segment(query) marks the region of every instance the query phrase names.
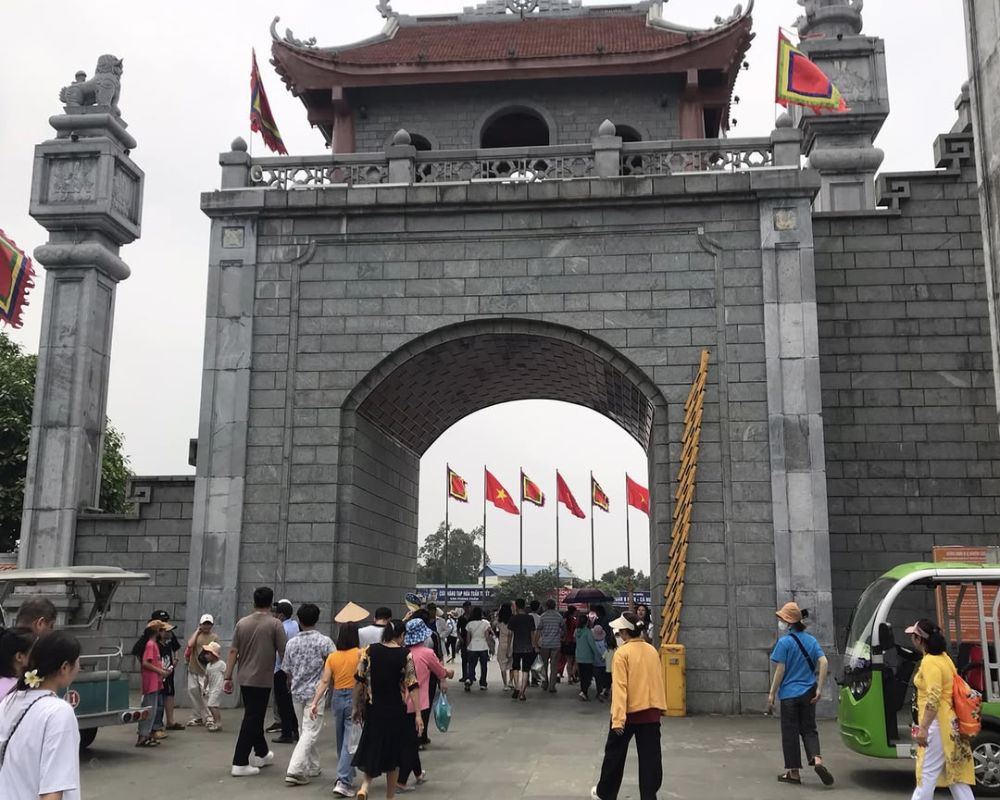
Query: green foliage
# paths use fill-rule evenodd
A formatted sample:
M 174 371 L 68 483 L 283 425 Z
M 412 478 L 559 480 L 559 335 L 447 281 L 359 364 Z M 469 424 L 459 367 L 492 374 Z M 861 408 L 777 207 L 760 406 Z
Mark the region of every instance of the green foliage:
M 644 575 L 643 571 L 636 572 L 627 566 L 621 566 L 616 569 L 602 574 L 599 581 L 599 586 L 609 593 L 614 594 L 631 589 L 649 589 L 649 577 Z
M 572 571 L 567 561 L 561 560 L 560 577 L 557 579 L 554 561 L 548 569 L 538 571 L 533 575 L 515 575 L 502 581 L 497 588 L 497 603 L 523 598 L 528 601 L 535 599 L 542 601 L 550 597 L 555 597 L 558 588 L 572 584 L 577 585 L 579 581 L 573 582 L 564 577 Z
M 2 331 L 0 331 L 0 553 L 15 549 L 20 533 L 25 478 L 26 474 L 37 359 L 36 355 L 26 353 Z M 126 485 L 131 475 L 127 459 L 122 453 L 124 443 L 121 434 L 108 424 L 102 468 L 101 507 L 111 513 L 127 512 Z
M 483 537 L 483 530 L 481 526 L 467 532 L 460 528 L 452 528 L 447 538 L 447 565 L 448 581 L 449 585 L 472 584 L 479 582 L 479 575 L 483 565 L 483 549 L 478 543 Z M 436 532 L 428 536 L 418 553 L 417 583 L 443 584 L 445 580 L 445 551 L 446 533 L 445 524 L 442 522 Z

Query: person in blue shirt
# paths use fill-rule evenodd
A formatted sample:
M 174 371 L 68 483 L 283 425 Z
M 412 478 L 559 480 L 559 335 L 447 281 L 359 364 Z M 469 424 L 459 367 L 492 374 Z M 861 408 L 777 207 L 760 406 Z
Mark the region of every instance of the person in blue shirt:
M 816 639 L 806 631 L 803 621 L 809 614 L 790 601 L 776 612 L 781 630 L 786 632 L 778 641 L 769 658 L 776 666 L 768 698 L 768 708 L 771 713 L 779 700 L 784 770 L 777 780 L 782 783 L 801 784 L 800 771 L 802 767 L 799 738 L 804 745 L 808 762 L 814 768 L 824 785 L 830 785 L 835 781 L 828 768 L 823 764 L 816 722 L 816 705 L 820 700 L 828 669 L 828 661 Z

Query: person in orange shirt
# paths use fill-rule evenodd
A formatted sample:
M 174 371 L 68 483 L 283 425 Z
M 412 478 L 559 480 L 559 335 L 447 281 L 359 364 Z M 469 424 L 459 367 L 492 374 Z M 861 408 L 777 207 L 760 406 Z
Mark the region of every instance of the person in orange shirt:
M 591 789 L 591 800 L 617 800 L 623 776 L 630 740 L 635 736 L 638 755 L 640 800 L 655 800 L 662 781 L 662 758 L 660 744 L 660 718 L 666 707 L 660 660 L 655 648 L 644 639 L 647 623 L 634 614 L 626 613 L 609 624 L 621 644 L 615 652 L 612 669 L 611 722 L 599 783 Z
M 337 780 L 333 793 L 342 797 L 355 797 L 353 785 L 355 770 L 351 763 L 352 756 L 348 746 L 353 729 L 352 714 L 353 688 L 361 651 L 359 645 L 358 622 L 345 622 L 340 625 L 335 651 L 327 657 L 323 673 L 308 713 L 313 719 L 317 718 L 319 706 L 332 682 L 333 687 L 332 706 L 337 744 L 338 761 L 337 766 Z

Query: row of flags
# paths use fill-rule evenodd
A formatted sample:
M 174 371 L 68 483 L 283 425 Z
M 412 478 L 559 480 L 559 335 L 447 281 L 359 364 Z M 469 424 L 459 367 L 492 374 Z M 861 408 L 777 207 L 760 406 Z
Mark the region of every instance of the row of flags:
M 505 512 L 515 515 L 520 514 L 520 509 L 509 492 L 487 467 L 484 471 L 484 500 Z M 563 505 L 576 517 L 584 519 L 586 515 L 565 480 L 557 469 L 556 474 L 556 502 Z M 650 510 L 649 490 L 626 475 L 626 504 L 648 514 Z M 545 507 L 546 496 L 537 483 L 531 480 L 522 470 L 520 474 L 520 504 L 528 503 L 540 507 Z M 447 492 L 449 498 L 465 503 L 469 502 L 468 482 L 448 465 L 447 470 Z M 609 513 L 611 504 L 609 497 L 595 478 L 591 475 L 591 506 Z

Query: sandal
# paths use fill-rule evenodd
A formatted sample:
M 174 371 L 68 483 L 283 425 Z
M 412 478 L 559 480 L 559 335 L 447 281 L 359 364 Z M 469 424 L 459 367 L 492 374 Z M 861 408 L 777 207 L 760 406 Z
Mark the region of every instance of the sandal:
M 816 773 L 820 778 L 822 782 L 825 786 L 831 786 L 834 782 L 834 778 L 828 769 L 824 764 L 816 764 L 814 767 Z
M 158 747 L 160 743 L 156 740 L 150 737 L 146 737 L 148 738 L 141 739 L 136 742 L 136 747 Z
M 777 782 L 799 785 L 801 784 L 801 779 L 796 777 L 792 777 L 790 773 L 784 772 L 777 777 Z

